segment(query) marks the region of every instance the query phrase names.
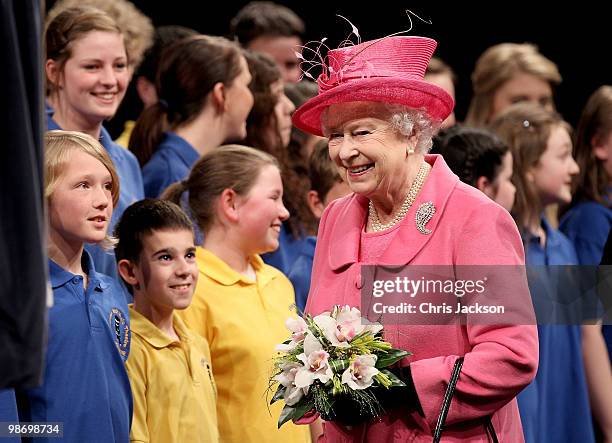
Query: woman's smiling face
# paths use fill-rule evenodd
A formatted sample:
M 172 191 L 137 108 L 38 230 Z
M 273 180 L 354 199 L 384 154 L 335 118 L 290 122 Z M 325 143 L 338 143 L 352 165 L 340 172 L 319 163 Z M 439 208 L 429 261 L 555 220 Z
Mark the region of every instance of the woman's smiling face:
M 399 134 L 389 121 L 390 112 L 386 111 L 383 104 L 364 102 L 333 104 L 326 113 L 324 124 L 324 132 L 328 139 L 330 156 L 335 163 L 341 175 L 353 192 L 363 195 L 371 199 L 396 194 L 405 184 L 408 171 L 407 146 L 415 141 Z

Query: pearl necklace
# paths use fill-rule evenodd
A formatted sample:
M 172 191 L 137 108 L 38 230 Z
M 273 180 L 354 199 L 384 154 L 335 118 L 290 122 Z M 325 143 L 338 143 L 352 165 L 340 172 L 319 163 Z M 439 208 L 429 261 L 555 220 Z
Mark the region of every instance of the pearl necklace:
M 407 194 L 405 199 L 397 213 L 390 222 L 383 224 L 381 223 L 376 210 L 372 201 L 369 201 L 369 207 L 368 218 L 372 231 L 375 232 L 383 231 L 388 229 L 395 225 L 403 219 L 414 202 L 418 194 L 422 187 L 431 167 L 427 162 L 423 162 Z

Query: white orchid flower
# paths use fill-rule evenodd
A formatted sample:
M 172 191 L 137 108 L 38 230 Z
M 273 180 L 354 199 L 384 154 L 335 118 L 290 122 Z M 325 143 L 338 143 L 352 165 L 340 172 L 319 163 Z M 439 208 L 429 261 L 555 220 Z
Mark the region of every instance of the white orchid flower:
M 342 347 L 349 347 L 349 343 L 353 338 L 361 333 L 365 330 L 370 331 L 374 334 L 378 332 L 382 329 L 382 325 L 369 323 L 365 325 L 360 312 L 357 308 L 351 308 L 347 305 L 340 309 L 336 319 L 326 314 L 321 314 L 313 319 L 316 324 L 321 328 L 325 336 L 333 346 Z
M 294 379 L 295 385 L 299 388 L 308 388 L 314 381 L 318 379 L 324 384 L 332 378 L 333 373 L 328 363 L 329 355 L 323 348 L 320 342 L 311 334 L 307 334 L 304 340 L 304 353 L 299 355 L 297 358 L 305 364 L 298 369 Z
M 294 384 L 295 376 L 298 370 L 301 366 L 300 364 L 293 362 L 289 362 L 282 365 L 281 368 L 283 372 L 275 376 L 274 379 L 282 385 L 286 387 L 290 387 Z
M 284 394 L 284 400 L 287 405 L 292 406 L 298 403 L 305 393 L 303 389 L 299 388 L 295 385 L 295 377 L 301 365 L 293 362 L 285 363 L 281 368 L 284 371 L 273 378 L 286 388 Z
M 361 314 L 359 310 L 354 307 L 352 308 L 348 305 L 346 305 L 339 310 L 337 317 L 337 323 L 346 322 L 361 322 Z
M 341 347 L 348 347 L 349 345 L 345 338 L 346 337 L 341 336 L 342 340 L 339 339 L 337 335 L 338 329 L 338 324 L 336 320 L 332 317 L 327 315 L 322 314 L 313 318 L 313 320 L 322 331 L 326 339 L 330 342 L 332 346 Z
M 292 334 L 292 340 L 296 341 L 300 341 L 304 339 L 305 333 L 308 329 L 308 325 L 302 317 L 297 317 L 295 318 L 291 317 L 286 320 L 285 324 L 287 328 Z
M 285 325 L 290 332 L 292 333 L 292 337 L 290 342 L 286 344 L 279 344 L 275 346 L 275 350 L 283 352 L 290 352 L 296 348 L 300 342 L 304 339 L 305 333 L 308 329 L 307 325 L 303 318 L 299 317 L 295 318 L 291 317 L 286 320 Z
M 343 373 L 342 378 L 342 382 L 349 386 L 351 389 L 358 390 L 366 389 L 372 385 L 374 376 L 379 373 L 379 370 L 374 367 L 378 358 L 374 355 L 361 355 L 356 358 Z
M 374 335 L 381 331 L 384 327 L 380 324 L 375 322 L 371 322 L 367 319 L 361 317 L 361 312 L 355 307 L 351 308 L 346 304 L 340 311 L 337 317 L 337 323 L 342 324 L 345 328 L 352 327 L 354 330 L 354 335 L 357 335 L 363 332 L 370 332 Z

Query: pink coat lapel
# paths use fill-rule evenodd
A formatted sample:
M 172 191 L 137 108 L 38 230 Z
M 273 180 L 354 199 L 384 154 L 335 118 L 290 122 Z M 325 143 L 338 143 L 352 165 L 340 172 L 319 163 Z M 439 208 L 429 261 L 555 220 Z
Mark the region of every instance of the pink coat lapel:
M 415 218 L 420 205 L 427 202 L 432 202 L 437 210 L 425 227 L 435 232 L 449 198 L 459 180 L 448 167 L 440 155 L 427 155 L 425 160 L 432 165 L 432 169 L 425 183 L 423 188 L 402 222 L 395 239 L 381 257 L 378 264 L 383 265 L 397 265 L 410 263 L 433 236 L 420 233 L 417 229 Z M 360 237 L 367 216 L 368 204 L 368 199 L 362 196 L 354 194 L 347 198 L 356 201 L 357 205 L 350 201 L 346 202 L 337 217 L 329 238 L 333 240 L 329 249 L 329 264 L 332 270 L 336 271 L 343 267 L 357 262 L 359 255 Z

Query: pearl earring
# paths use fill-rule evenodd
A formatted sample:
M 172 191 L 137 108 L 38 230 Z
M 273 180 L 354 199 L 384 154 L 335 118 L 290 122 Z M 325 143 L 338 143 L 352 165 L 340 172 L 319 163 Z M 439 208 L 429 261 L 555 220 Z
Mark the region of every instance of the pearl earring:
M 413 146 L 408 146 L 407 150 L 407 154 L 410 155 L 414 154 L 415 152 L 415 150 Z

